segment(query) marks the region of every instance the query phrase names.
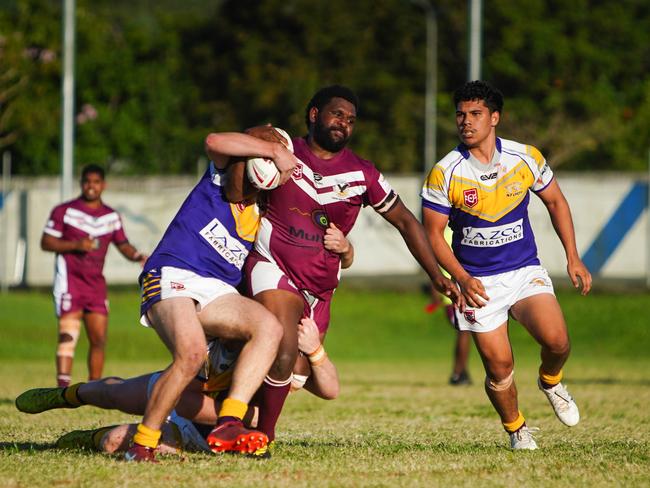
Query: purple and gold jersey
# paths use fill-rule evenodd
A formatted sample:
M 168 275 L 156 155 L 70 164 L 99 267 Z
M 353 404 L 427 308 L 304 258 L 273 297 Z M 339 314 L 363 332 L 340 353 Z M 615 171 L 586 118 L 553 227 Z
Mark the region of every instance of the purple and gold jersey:
M 253 244 L 259 224 L 259 215 L 256 205 L 230 204 L 222 193 L 222 180 L 224 172 L 216 169 L 211 162 L 207 171 L 188 196 L 167 229 L 160 242 L 145 264 L 141 278 L 150 271 L 165 266 L 169 266 L 191 271 L 201 276 L 216 278 L 235 287 L 240 282 L 242 266 Z
M 331 160 L 323 160 L 314 155 L 303 138 L 294 138 L 293 143 L 295 156 L 299 159 L 299 165 L 295 168 L 291 179 L 285 184 L 268 193 L 268 208 L 262 219 L 255 249 L 261 255 L 278 265 L 300 290 L 306 290 L 321 298 L 336 288 L 339 280 L 340 258 L 338 254 L 325 250 L 323 243 L 325 231 L 332 221 L 346 236 L 352 228 L 362 206 L 371 205 L 379 214 L 388 211 L 397 200 L 397 196 L 383 176 L 372 163 L 361 158 L 347 148 L 342 150 Z
M 542 155 L 535 147 L 497 138 L 495 154 L 489 164 L 483 164 L 473 157 L 465 146 L 461 144 L 443 158 L 431 171 L 426 180 L 421 193 L 423 206 L 449 216 L 449 225 L 453 231 L 452 248 L 456 257 L 465 270 L 474 276 L 488 276 L 539 264 L 534 236 L 528 217 L 529 190 L 536 192 L 544 190 L 553 179 L 553 172 Z
M 56 255 L 55 282 L 55 292 L 77 295 L 80 293 L 97 295 L 104 301 L 106 294 L 106 286 L 103 274 L 103 269 L 108 246 L 112 242 L 118 245 L 128 241 L 123 229 L 122 222 L 119 214 L 109 206 L 103 204 L 97 208 L 90 208 L 81 197 L 58 205 L 52 211 L 43 232 L 56 238 L 73 241 L 89 238 L 95 239 L 96 248 L 87 252 L 69 252 Z

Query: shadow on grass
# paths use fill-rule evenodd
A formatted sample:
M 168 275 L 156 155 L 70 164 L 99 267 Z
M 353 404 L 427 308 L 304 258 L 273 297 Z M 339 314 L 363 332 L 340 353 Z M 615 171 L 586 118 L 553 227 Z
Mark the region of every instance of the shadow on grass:
M 572 378 L 567 380 L 567 385 L 613 385 L 636 386 L 650 386 L 650 378 L 646 379 L 636 379 L 614 378 L 608 378 L 605 377 L 601 378 Z
M 5 442 L 0 442 L 0 451 L 12 452 L 27 451 L 35 452 L 39 451 L 43 451 L 55 448 L 54 444 L 48 443 L 27 443 Z

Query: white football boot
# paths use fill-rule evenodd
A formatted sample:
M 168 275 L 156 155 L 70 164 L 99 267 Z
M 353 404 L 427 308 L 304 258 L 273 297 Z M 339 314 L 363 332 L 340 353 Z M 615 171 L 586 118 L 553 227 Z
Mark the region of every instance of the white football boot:
M 568 426 L 574 426 L 579 423 L 580 417 L 579 410 L 575 402 L 563 384 L 559 383 L 550 389 L 544 389 L 539 378 L 538 379 L 538 387 L 546 396 L 550 403 L 556 415 L 561 422 Z
M 509 434 L 511 447 L 514 450 L 534 450 L 538 449 L 537 443 L 535 441 L 531 432 L 527 426 L 523 425 L 521 428 L 514 432 Z

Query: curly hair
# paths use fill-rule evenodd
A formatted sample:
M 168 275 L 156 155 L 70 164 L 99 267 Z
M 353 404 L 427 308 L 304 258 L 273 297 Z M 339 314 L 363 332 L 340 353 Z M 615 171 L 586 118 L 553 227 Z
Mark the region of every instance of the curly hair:
M 478 80 L 467 82 L 456 90 L 454 93 L 454 106 L 457 107 L 459 102 L 464 101 L 479 100 L 483 100 L 490 112 L 497 112 L 501 113 L 503 108 L 504 102 L 503 96 L 501 92 L 486 82 Z
M 98 174 L 103 181 L 105 178 L 105 170 L 100 166 L 96 164 L 89 164 L 84 166 L 81 173 L 81 180 L 84 180 L 88 174 Z
M 359 100 L 355 93 L 350 89 L 341 85 L 332 85 L 320 89 L 320 90 L 313 95 L 306 108 L 305 116 L 305 120 L 307 128 L 310 126 L 309 113 L 312 107 L 316 107 L 319 111 L 333 98 L 342 98 L 353 104 L 358 113 L 359 105 Z

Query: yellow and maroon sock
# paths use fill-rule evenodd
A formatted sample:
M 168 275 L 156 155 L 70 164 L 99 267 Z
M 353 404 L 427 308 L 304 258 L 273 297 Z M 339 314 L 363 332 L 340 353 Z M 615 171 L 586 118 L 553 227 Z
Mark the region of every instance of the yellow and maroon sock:
M 540 366 L 539 371 L 539 376 L 541 385 L 544 389 L 548 389 L 552 388 L 561 382 L 563 375 L 563 371 L 561 370 L 555 375 L 550 374 L 544 371 L 542 366 Z
M 522 413 L 519 410 L 518 416 L 514 421 L 510 422 L 502 422 L 504 429 L 509 433 L 513 433 L 520 429 L 525 423 L 525 419 Z
M 137 431 L 133 438 L 133 442 L 142 446 L 148 447 L 154 449 L 157 447 L 161 436 L 161 431 L 150 428 L 141 423 L 137 427 Z
M 217 425 L 221 425 L 230 421 L 242 421 L 248 408 L 247 403 L 229 397 L 223 400 L 218 415 Z

